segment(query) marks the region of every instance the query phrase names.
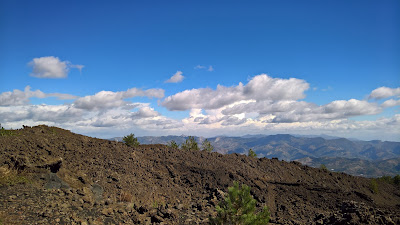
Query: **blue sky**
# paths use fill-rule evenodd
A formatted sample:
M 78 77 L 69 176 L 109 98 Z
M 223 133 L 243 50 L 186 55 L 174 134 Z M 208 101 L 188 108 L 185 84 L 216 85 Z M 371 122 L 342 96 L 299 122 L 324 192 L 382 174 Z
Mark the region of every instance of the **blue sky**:
M 5 127 L 18 128 L 24 125 L 46 124 L 63 127 L 79 133 L 100 137 L 120 136 L 131 132 L 137 135 L 151 135 L 186 134 L 202 136 L 287 133 L 306 134 L 326 134 L 364 139 L 400 140 L 400 100 L 400 1 L 392 1 L 93 1 L 3 1 L 0 5 L 0 123 Z M 176 78 L 167 82 L 174 74 Z

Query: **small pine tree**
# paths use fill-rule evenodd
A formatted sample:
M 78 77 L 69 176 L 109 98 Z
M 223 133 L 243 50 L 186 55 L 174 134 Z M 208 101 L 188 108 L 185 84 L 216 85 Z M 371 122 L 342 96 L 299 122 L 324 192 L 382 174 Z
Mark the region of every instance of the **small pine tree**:
M 257 154 L 250 148 L 248 152 L 248 156 L 251 157 L 257 158 Z
M 250 187 L 243 184 L 241 188 L 239 187 L 239 183 L 235 181 L 233 187 L 228 187 L 228 194 L 226 198 L 222 201 L 219 204 L 216 208 L 217 212 L 217 216 L 214 218 L 210 218 L 210 224 L 220 225 L 225 224 L 257 225 L 261 225 L 268 224 L 270 215 L 267 207 L 264 207 L 262 211 L 257 214 L 255 212 L 256 201 L 250 193 Z
M 134 137 L 134 133 L 133 135 L 132 133 L 128 135 L 123 137 L 123 142 L 124 140 L 125 144 L 131 147 L 136 147 L 140 145 L 139 140 L 138 142 L 137 138 Z
M 373 193 L 376 194 L 379 192 L 377 179 L 373 178 L 372 178 L 370 182 L 370 188 Z
M 400 187 L 400 175 L 395 175 L 397 176 L 394 176 L 392 180 L 394 181 L 392 182 L 396 185 L 399 185 Z
M 214 148 L 210 142 L 210 140 L 209 142 L 206 138 L 202 143 L 202 150 L 204 151 L 211 152 Z
M 179 149 L 179 145 L 173 140 L 171 140 L 168 144 L 169 147 L 173 149 Z
M 199 149 L 198 144 L 193 136 L 189 136 L 184 143 L 182 143 L 181 147 L 183 150 L 187 150 L 187 151 L 191 150 L 194 151 L 198 151 Z
M 328 171 L 328 168 L 323 164 L 321 164 L 320 167 L 321 170 Z

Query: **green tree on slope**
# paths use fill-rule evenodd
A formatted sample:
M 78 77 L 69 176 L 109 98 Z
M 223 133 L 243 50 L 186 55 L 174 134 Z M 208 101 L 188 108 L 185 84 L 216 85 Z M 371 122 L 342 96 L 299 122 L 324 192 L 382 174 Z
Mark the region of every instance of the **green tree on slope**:
M 257 214 L 255 213 L 256 207 L 256 201 L 250 193 L 250 187 L 243 184 L 241 188 L 239 187 L 239 183 L 235 181 L 233 186 L 228 188 L 228 194 L 226 198 L 222 201 L 219 204 L 216 208 L 217 212 L 217 216 L 214 218 L 210 218 L 210 224 L 221 225 L 229 224 L 246 225 L 261 225 L 268 224 L 270 217 L 268 209 L 265 206 L 262 211 Z
M 140 145 L 139 140 L 138 142 L 137 138 L 134 137 L 134 133 L 133 135 L 132 133 L 128 135 L 123 137 L 123 142 L 124 140 L 125 144 L 131 147 L 136 147 Z
M 168 144 L 169 147 L 173 149 L 179 149 L 179 145 L 173 140 L 171 140 Z
M 250 148 L 248 152 L 248 156 L 251 157 L 257 158 L 257 154 Z
M 211 152 L 214 148 L 210 142 L 210 140 L 209 142 L 206 138 L 202 143 L 202 150 L 204 151 Z
M 193 136 L 189 136 L 184 143 L 182 143 L 181 147 L 183 150 L 187 150 L 198 151 L 199 149 L 198 144 Z

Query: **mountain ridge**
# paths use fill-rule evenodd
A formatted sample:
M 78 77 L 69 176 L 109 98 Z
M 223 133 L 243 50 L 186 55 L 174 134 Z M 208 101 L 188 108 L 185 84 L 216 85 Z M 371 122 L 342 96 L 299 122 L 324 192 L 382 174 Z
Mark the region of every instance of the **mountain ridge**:
M 287 161 L 295 161 L 304 162 L 304 158 L 312 158 L 314 162 L 306 165 L 318 167 L 322 164 L 330 164 L 330 167 L 336 171 L 344 172 L 360 176 L 376 177 L 384 175 L 393 176 L 400 173 L 400 164 L 390 168 L 379 167 L 377 161 L 396 159 L 400 157 L 400 142 L 374 140 L 370 141 L 352 140 L 344 138 L 335 138 L 326 139 L 322 137 L 301 137 L 288 134 L 279 134 L 275 135 L 247 135 L 240 137 L 231 137 L 223 136 L 207 138 L 214 147 L 214 151 L 225 154 L 237 153 L 240 154 L 247 154 L 247 151 L 251 148 L 257 153 L 259 157 L 276 158 Z M 186 137 L 169 135 L 170 136 L 152 136 L 138 137 L 139 142 L 145 144 L 168 144 L 169 141 L 173 140 L 180 144 L 186 140 Z M 351 170 L 350 166 L 355 164 L 353 159 L 360 159 L 360 166 L 365 170 Z M 203 137 L 195 137 L 199 144 L 206 139 Z M 334 158 L 339 163 L 344 164 L 334 166 Z M 121 141 L 122 137 L 117 139 Z M 329 163 L 326 159 L 329 158 Z M 370 163 L 365 162 L 370 161 Z

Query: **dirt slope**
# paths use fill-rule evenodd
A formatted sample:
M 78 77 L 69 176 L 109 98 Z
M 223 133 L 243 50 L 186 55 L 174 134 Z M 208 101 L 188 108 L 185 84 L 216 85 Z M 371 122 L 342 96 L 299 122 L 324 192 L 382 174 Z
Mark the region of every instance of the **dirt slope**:
M 136 148 L 131 148 L 122 143 L 86 137 L 58 128 L 42 126 L 17 130 L 13 136 L 0 136 L 0 172 L 2 177 L 0 191 L 0 221 L 5 224 L 206 224 L 210 215 L 214 215 L 215 207 L 234 180 L 251 186 L 252 193 L 261 206 L 265 205 L 269 207 L 271 214 L 271 224 L 400 224 L 400 191 L 393 186 L 385 183 L 378 183 L 378 194 L 372 191 L 371 180 L 339 173 L 334 173 L 304 166 L 296 162 L 288 163 L 273 159 L 257 159 L 235 154 L 227 155 L 203 152 L 188 152 L 170 149 L 163 145 L 147 145 Z

